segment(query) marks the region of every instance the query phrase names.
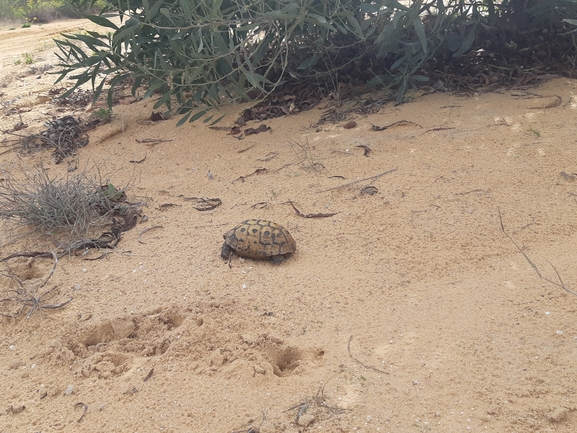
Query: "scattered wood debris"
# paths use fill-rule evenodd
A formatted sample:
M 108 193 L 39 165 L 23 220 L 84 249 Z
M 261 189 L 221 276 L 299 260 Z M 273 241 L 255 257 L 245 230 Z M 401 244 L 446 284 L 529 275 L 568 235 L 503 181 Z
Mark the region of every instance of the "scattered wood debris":
M 378 193 L 378 189 L 374 186 L 368 186 L 361 188 L 361 195 L 373 195 L 377 193 Z
M 54 160 L 56 164 L 61 163 L 66 158 L 75 154 L 76 149 L 84 147 L 88 144 L 89 140 L 86 131 L 93 127 L 86 124 L 82 124 L 80 120 L 70 116 L 65 116 L 58 119 L 47 122 L 48 128 L 38 134 L 33 134 L 22 138 L 21 143 L 24 149 L 29 150 L 35 150 L 46 146 L 54 149 L 53 154 Z
M 164 116 L 159 112 L 155 112 L 153 111 L 149 119 L 149 120 L 153 122 L 165 120 Z
M 152 376 L 154 372 L 154 368 L 152 368 L 147 375 L 143 380 L 145 382 L 147 382 Z
M 425 133 L 439 131 L 449 130 L 456 129 L 453 127 L 435 127 L 437 128 L 432 128 L 425 131 Z
M 138 240 L 139 243 L 144 244 L 146 244 L 141 240 L 141 236 L 146 233 L 152 230 L 158 229 L 160 228 L 164 228 L 163 226 L 157 225 L 159 226 L 155 226 L 144 229 L 139 235 L 137 240 Z
M 239 181 L 244 182 L 246 178 L 251 177 L 249 176 L 264 174 L 268 172 L 268 169 L 264 168 L 258 168 L 252 173 L 247 175 L 241 176 L 233 181 L 233 183 Z
M 270 131 L 272 129 L 263 123 L 256 128 L 248 128 L 244 130 L 245 137 L 246 136 L 258 134 L 262 132 Z
M 567 173 L 563 171 L 561 173 L 560 171 L 560 176 L 565 180 L 571 182 L 577 180 L 577 173 Z
M 79 89 L 64 98 L 60 97 L 52 99 L 56 105 L 65 106 L 85 107 L 89 105 L 93 100 L 93 91 Z M 55 96 L 63 92 L 66 88 L 56 88 L 49 91 L 49 95 Z
M 239 126 L 233 126 L 232 128 L 231 126 L 229 133 L 226 135 L 238 135 L 242 132 Z
M 136 139 L 136 142 L 141 144 L 145 144 L 149 146 L 153 146 L 158 144 L 167 142 L 171 142 L 174 140 L 168 139 L 169 140 L 163 139 L 141 139 L 143 140 Z
M 7 413 L 5 414 L 17 414 L 23 412 L 26 408 L 26 406 L 22 405 L 12 405 L 8 406 L 5 412 Z
M 385 126 L 380 127 L 373 124 L 372 126 L 372 130 L 375 131 L 383 131 L 392 127 L 414 125 L 419 128 L 423 127 L 414 122 L 405 120 L 401 120 Z
M 398 167 L 396 167 L 392 169 L 374 176 L 369 177 L 345 184 L 338 186 L 319 191 L 317 191 L 317 193 L 321 193 L 330 191 L 334 190 L 351 186 L 362 182 L 369 181 L 372 183 L 381 177 L 387 174 L 397 171 Z
M 157 209 L 163 211 L 173 207 L 181 206 L 183 205 L 172 203 L 163 203 L 165 204 L 161 204 Z
M 253 148 L 256 145 L 252 145 L 252 146 L 247 147 L 243 149 L 237 151 L 237 153 L 243 153 Z
M 288 203 L 292 206 L 296 213 L 298 215 L 304 218 L 324 218 L 333 216 L 337 214 L 337 212 L 333 213 L 314 213 L 304 214 L 298 209 L 296 207 L 290 199 Z
M 362 148 L 364 151 L 363 155 L 368 158 L 372 150 L 368 145 L 358 145 L 354 147 Z
M 85 416 L 87 411 L 88 407 L 86 404 L 82 402 L 79 402 L 75 404 L 74 408 L 82 408 L 83 410 L 83 412 L 79 419 L 77 421 L 79 424 Z
M 275 158 L 280 153 L 276 152 L 269 152 L 265 158 L 261 159 L 257 159 L 257 161 L 263 162 L 267 162 Z
M 222 204 L 222 200 L 219 198 L 209 198 L 193 197 L 188 198 L 184 198 L 185 201 L 190 201 L 194 202 L 193 208 L 198 211 L 209 211 L 214 209 Z
M 29 319 L 34 312 L 46 309 L 55 309 L 62 308 L 73 300 L 72 296 L 66 300 L 56 304 L 48 304 L 47 302 L 51 300 L 60 293 L 56 286 L 39 295 L 38 291 L 46 285 L 54 273 L 58 262 L 57 256 L 54 252 L 50 252 L 54 261 L 53 266 L 46 279 L 37 287 L 30 285 L 25 285 L 17 276 L 8 274 L 0 274 L 5 277 L 11 279 L 17 283 L 19 287 L 15 289 L 10 289 L 6 291 L 6 297 L 0 299 L 0 305 L 5 306 L 7 313 L 0 311 L 0 315 L 6 317 L 15 318 L 19 316 L 27 309 L 29 309 L 26 317 Z
M 377 372 L 385 374 L 389 374 L 391 373 L 376 368 L 368 365 L 362 362 L 357 358 L 352 355 L 350 346 L 353 338 L 353 335 L 351 335 L 348 342 L 348 346 L 347 347 L 349 356 L 359 364 L 368 369 L 370 369 Z

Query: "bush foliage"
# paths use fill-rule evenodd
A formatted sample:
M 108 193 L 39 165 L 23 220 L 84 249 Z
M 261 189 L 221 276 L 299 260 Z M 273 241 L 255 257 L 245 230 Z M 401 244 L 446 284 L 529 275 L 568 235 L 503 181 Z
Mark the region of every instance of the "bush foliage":
M 490 53 L 488 74 L 492 65 L 514 71 L 523 62 L 538 57 L 539 50 L 554 50 L 563 41 L 557 60 L 570 62 L 575 50 L 573 27 L 577 4 L 575 0 L 418 0 L 408 3 L 389 0 L 111 0 L 104 11 L 117 13 L 122 20 L 120 27 L 101 15 L 88 17 L 94 22 L 109 29 L 108 33 L 89 32 L 85 34 L 67 35 L 57 42 L 61 61 L 59 81 L 69 76 L 75 83 L 75 88 L 90 81 L 95 89 L 95 100 L 101 94 L 105 82 L 109 83 L 109 104 L 114 87 L 128 78 L 132 80 L 132 94 L 145 85 L 145 97 L 160 93 L 154 108 L 165 106 L 168 114 L 174 112 L 183 116 L 180 123 L 203 117 L 209 110 L 225 101 L 245 101 L 256 89 L 260 97 L 291 83 L 310 83 L 328 92 L 341 83 L 367 88 L 383 86 L 398 89 L 397 103 L 408 89 L 435 80 L 441 75 L 482 61 L 480 53 Z M 468 55 L 476 49 L 475 56 Z

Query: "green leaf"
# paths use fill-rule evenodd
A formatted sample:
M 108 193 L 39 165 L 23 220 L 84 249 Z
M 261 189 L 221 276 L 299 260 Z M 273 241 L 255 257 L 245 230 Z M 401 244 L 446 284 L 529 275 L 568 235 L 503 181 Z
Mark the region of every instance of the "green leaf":
M 378 75 L 371 79 L 365 86 L 370 88 L 378 85 L 382 85 L 385 84 L 385 79 L 389 77 L 388 75 L 382 74 L 380 75 Z
M 209 126 L 213 126 L 221 121 L 226 115 L 227 114 L 224 114 L 218 118 L 209 125 Z
M 327 23 L 327 19 L 320 15 L 312 13 L 308 13 L 308 16 L 312 18 L 322 24 L 326 24 Z
M 151 8 L 146 13 L 145 22 L 153 22 L 155 17 L 158 13 L 160 9 L 163 5 L 164 4 L 164 0 L 155 0 L 155 2 Z M 148 0 L 143 0 L 146 1 L 148 4 Z
M 177 122 L 176 127 L 178 127 L 185 123 L 191 115 L 193 113 L 190 111 Z
M 98 51 L 97 46 L 106 48 L 110 48 L 109 47 L 108 43 L 103 42 L 99 39 L 90 36 L 79 34 L 77 34 L 75 38 L 76 39 L 81 41 L 84 42 L 91 51 Z
M 97 101 L 103 89 L 104 83 L 105 85 L 105 81 L 103 78 L 100 83 L 94 91 L 93 96 L 93 105 Z M 108 105 L 111 106 L 111 105 L 112 104 Z
M 113 103 L 113 91 L 116 86 L 117 85 L 123 80 L 129 77 L 131 75 L 127 74 L 120 74 L 115 77 L 110 81 L 109 86 L 107 98 L 107 103 L 109 107 L 112 107 Z
M 395 62 L 390 68 L 392 70 L 398 69 L 399 66 L 407 61 L 407 55 L 403 56 L 396 61 Z
M 203 35 L 202 30 L 199 26 L 198 31 L 198 37 L 197 37 L 200 42 L 197 51 L 199 54 L 201 52 L 204 46 Z
M 364 38 L 363 32 L 359 23 L 357 19 L 351 14 L 352 15 L 347 16 L 347 18 L 349 22 L 353 27 L 357 36 L 361 39 L 365 39 Z
M 171 104 L 171 98 L 175 91 L 175 89 L 174 88 L 169 91 L 163 94 L 155 103 L 152 109 L 156 109 L 162 106 L 162 105 L 166 105 L 168 108 Z
M 213 2 L 211 10 L 211 18 L 215 18 L 219 16 L 220 15 L 220 11 L 223 0 L 213 0 Z
M 337 29 L 342 33 L 345 35 L 349 34 L 348 33 L 347 29 L 344 26 L 337 22 L 334 23 L 334 24 Z
M 191 7 L 190 0 L 179 0 L 179 4 L 181 7 L 182 11 L 183 11 L 188 23 L 192 23 L 191 24 L 195 22 L 192 12 Z
M 140 88 L 144 77 L 142 76 L 137 76 L 136 78 L 135 76 L 134 82 L 131 88 L 131 94 L 134 96 L 136 96 L 136 91 Z
M 143 97 L 143 99 L 145 99 L 151 96 L 155 91 L 159 89 L 166 84 L 165 83 L 165 82 L 160 80 L 156 80 L 155 82 L 150 85 Z
M 425 29 L 420 17 L 418 17 L 413 21 L 413 25 L 416 33 L 420 42 L 423 53 L 427 53 L 427 39 L 425 33 Z
M 430 80 L 429 77 L 425 76 L 417 75 L 411 75 L 411 80 L 419 82 L 427 82 Z
M 102 16 L 89 15 L 85 15 L 85 19 L 86 18 L 100 26 L 111 28 L 115 30 L 118 30 L 118 26 L 106 18 Z
M 320 60 L 321 56 L 319 53 L 315 53 L 312 57 L 310 57 L 301 63 L 297 68 L 299 70 L 306 69 L 312 67 Z
M 404 11 L 397 11 L 394 16 L 392 22 L 393 27 L 396 28 L 397 28 L 399 21 L 406 16 L 406 12 Z
M 126 27 L 119 31 L 114 33 L 112 41 L 113 45 L 118 45 L 124 42 L 129 42 L 134 39 L 135 32 L 140 26 L 140 22 L 130 27 Z
M 207 109 L 199 111 L 189 118 L 189 123 L 191 123 L 199 119 L 205 115 L 205 114 L 210 110 Z
M 469 32 L 461 44 L 460 48 L 453 54 L 453 57 L 458 57 L 470 49 L 476 37 L 476 24 L 472 26 Z
M 402 103 L 403 97 L 408 87 L 408 82 L 407 77 L 405 77 L 402 82 L 401 86 L 399 88 L 396 99 L 395 104 L 396 105 L 398 105 Z

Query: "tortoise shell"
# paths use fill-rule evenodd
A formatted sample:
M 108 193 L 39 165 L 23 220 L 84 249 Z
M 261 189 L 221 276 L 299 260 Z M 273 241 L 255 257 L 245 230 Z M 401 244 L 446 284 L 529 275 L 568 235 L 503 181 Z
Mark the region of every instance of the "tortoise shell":
M 221 254 L 222 258 L 229 259 L 233 250 L 239 256 L 257 259 L 272 259 L 275 264 L 279 263 L 290 256 L 296 249 L 296 242 L 288 231 L 282 226 L 267 220 L 250 219 L 243 222 L 231 230 L 224 234 L 225 241 L 222 247 Z

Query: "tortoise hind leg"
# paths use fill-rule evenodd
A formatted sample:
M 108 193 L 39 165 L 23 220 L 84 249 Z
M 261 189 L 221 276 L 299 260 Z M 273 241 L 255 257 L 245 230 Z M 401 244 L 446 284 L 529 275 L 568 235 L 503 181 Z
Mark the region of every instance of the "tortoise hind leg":
M 273 256 L 272 259 L 273 263 L 276 265 L 280 264 L 285 258 L 285 256 L 283 255 L 275 255 L 277 256 Z

